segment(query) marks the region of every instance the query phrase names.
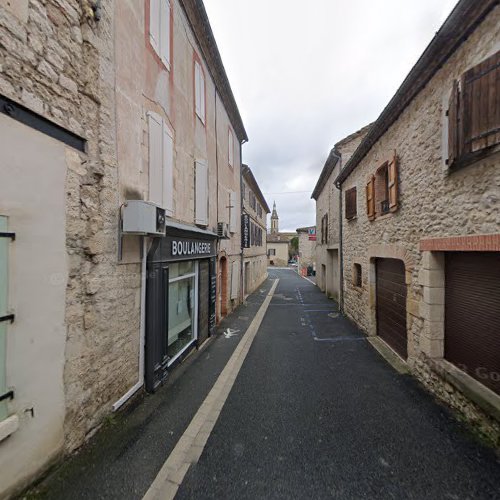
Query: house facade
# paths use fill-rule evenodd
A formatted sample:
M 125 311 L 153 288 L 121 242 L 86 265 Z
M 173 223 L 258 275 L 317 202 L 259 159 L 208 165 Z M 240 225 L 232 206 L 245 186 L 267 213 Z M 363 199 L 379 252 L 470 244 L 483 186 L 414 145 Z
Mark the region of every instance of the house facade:
M 242 174 L 242 190 L 241 194 L 242 202 L 242 233 L 243 261 L 244 270 L 243 275 L 244 294 L 245 296 L 253 292 L 267 277 L 267 254 L 266 231 L 267 214 L 271 212 L 251 170 L 247 165 L 243 165 Z
M 288 260 L 290 256 L 290 240 L 296 235 L 293 233 L 279 233 L 279 218 L 276 207 L 276 203 L 274 201 L 270 221 L 270 231 L 267 235 L 266 239 L 267 243 L 267 258 L 268 266 L 276 266 L 280 267 L 288 265 Z
M 343 201 L 342 224 L 344 310 L 369 336 L 377 336 L 398 355 L 426 386 L 498 439 L 500 410 L 500 209 L 499 201 L 500 145 L 498 105 L 500 64 L 500 8 L 497 2 L 461 0 L 335 180 L 341 188 Z
M 310 226 L 306 227 L 296 229 L 298 240 L 298 271 L 301 273 L 307 273 L 307 269 L 311 266 L 315 270 L 316 262 L 316 226 Z
M 316 202 L 316 229 L 317 233 L 316 240 L 316 284 L 327 296 L 339 301 L 341 297 L 341 278 L 340 255 L 341 251 L 340 240 L 341 226 L 340 215 L 341 205 L 340 190 L 336 187 L 334 182 L 342 168 L 352 155 L 366 134 L 370 126 L 369 125 L 337 142 L 330 152 L 311 196 Z
M 110 413 L 118 409 L 145 386 L 153 392 L 189 350 L 197 347 L 211 334 L 217 318 L 229 313 L 241 300 L 242 257 L 240 211 L 241 144 L 247 139 L 201 0 L 146 0 L 127 2 L 78 0 L 37 2 L 0 2 L 1 63 L 0 84 L 0 138 L 6 152 L 0 161 L 0 465 L 0 496 L 15 493 L 54 463 L 86 441 Z M 148 228 L 138 223 L 147 216 Z

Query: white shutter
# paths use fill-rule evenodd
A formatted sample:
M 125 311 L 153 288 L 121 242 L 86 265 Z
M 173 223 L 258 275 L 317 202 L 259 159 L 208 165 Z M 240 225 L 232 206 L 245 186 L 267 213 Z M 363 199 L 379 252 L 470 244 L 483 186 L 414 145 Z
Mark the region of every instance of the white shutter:
M 205 125 L 205 81 L 204 74 L 200 66 L 200 109 L 201 114 L 200 116 L 201 120 Z
M 237 299 L 239 294 L 239 283 L 240 269 L 239 262 L 237 261 L 233 261 L 232 265 L 231 280 L 231 294 L 230 298 L 233 299 Z
M 206 163 L 201 161 L 195 161 L 195 220 L 196 224 L 204 225 L 208 225 L 208 167 Z
M 234 163 L 234 140 L 233 135 L 231 130 L 229 130 L 228 135 L 228 144 L 229 152 L 228 150 L 229 160 L 229 164 L 232 168 L 233 167 Z
M 165 122 L 163 122 L 163 182 L 162 184 L 163 188 L 162 192 L 163 202 L 163 206 L 169 215 L 173 215 L 173 165 L 174 161 L 173 140 L 170 130 Z
M 150 42 L 156 52 L 159 53 L 160 51 L 159 46 L 160 48 L 160 0 L 150 0 L 150 27 L 149 32 L 150 38 Z
M 162 147 L 162 119 L 156 114 L 151 112 L 148 114 L 149 130 L 149 201 L 157 204 L 163 207 L 163 170 L 162 166 L 163 162 Z
M 230 191 L 230 210 L 229 214 L 230 222 L 230 232 L 234 234 L 237 230 L 237 222 L 236 218 L 237 214 L 237 197 L 235 192 L 234 191 Z
M 170 69 L 170 4 L 169 0 L 161 0 L 160 15 L 160 54 L 161 59 L 168 69 Z

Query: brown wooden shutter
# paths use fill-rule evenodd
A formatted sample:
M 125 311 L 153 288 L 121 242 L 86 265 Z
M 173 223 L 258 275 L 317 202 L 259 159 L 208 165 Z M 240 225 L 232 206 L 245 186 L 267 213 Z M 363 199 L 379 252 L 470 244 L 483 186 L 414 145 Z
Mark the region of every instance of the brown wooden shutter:
M 372 176 L 366 186 L 366 195 L 367 211 L 367 215 L 369 220 L 375 220 L 375 199 L 374 192 L 375 178 L 376 177 Z
M 448 158 L 447 163 L 450 167 L 460 155 L 459 148 L 459 90 L 458 81 L 454 80 L 449 102 L 448 115 Z
M 467 71 L 463 76 L 462 83 L 463 105 L 463 133 L 464 153 L 474 152 L 500 143 L 500 107 L 498 103 L 500 96 L 500 50 L 498 52 L 481 63 Z
M 388 179 L 389 201 L 389 210 L 392 212 L 396 211 L 398 207 L 398 178 L 397 159 L 395 150 L 392 159 L 388 165 Z
M 353 187 L 345 192 L 345 215 L 347 219 L 351 219 L 357 216 L 357 196 L 356 187 Z

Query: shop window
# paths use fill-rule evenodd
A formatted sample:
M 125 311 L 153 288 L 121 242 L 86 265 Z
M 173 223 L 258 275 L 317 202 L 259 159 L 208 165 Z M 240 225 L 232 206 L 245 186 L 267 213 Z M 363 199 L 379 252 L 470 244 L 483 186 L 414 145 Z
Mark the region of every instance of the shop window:
M 463 74 L 460 81 L 454 81 L 452 86 L 447 114 L 448 122 L 448 166 L 458 168 L 486 156 L 499 149 L 500 141 L 500 116 L 498 112 L 498 96 L 500 92 L 500 50 L 493 55 Z
M 353 268 L 353 285 L 356 287 L 362 287 L 362 269 L 361 264 L 357 263 L 354 263 Z
M 196 339 L 196 324 L 195 320 L 196 310 L 196 265 L 194 261 L 188 261 L 186 262 L 174 263 L 169 266 L 168 311 L 168 342 L 167 353 L 171 361 L 179 355 L 189 344 Z
M 345 193 L 345 216 L 347 220 L 354 219 L 357 215 L 357 191 L 356 187 L 352 187 L 354 188 L 348 189 Z

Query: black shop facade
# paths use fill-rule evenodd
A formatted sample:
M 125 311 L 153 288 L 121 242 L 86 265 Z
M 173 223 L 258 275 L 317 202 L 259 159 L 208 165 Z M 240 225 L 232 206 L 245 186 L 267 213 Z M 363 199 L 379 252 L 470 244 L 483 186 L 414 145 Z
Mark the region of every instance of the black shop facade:
M 165 379 L 170 371 L 193 349 L 198 347 L 215 331 L 216 321 L 216 271 L 217 237 L 215 233 L 190 226 L 181 224 L 169 223 L 166 229 L 166 236 L 154 239 L 147 258 L 145 374 L 146 389 L 150 392 L 154 391 Z

